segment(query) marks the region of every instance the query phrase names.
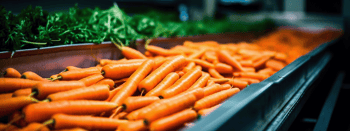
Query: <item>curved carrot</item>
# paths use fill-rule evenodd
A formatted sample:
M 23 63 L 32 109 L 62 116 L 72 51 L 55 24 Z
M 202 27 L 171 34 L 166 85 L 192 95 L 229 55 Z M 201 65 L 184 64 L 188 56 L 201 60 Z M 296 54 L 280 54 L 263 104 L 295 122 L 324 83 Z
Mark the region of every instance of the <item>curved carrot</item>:
M 2 93 L 4 94 L 0 94 L 0 100 L 3 99 L 7 99 L 12 97 L 14 93 Z
M 180 97 L 170 98 L 166 101 L 164 102 L 156 108 L 149 112 L 144 116 L 144 120 L 147 126 L 147 123 L 150 123 L 160 118 L 165 117 L 172 114 L 180 111 L 190 107 L 191 106 L 193 106 L 196 100 L 197 100 L 194 94 L 191 94 L 183 96 Z
M 197 59 L 188 59 L 189 61 L 194 62 L 198 65 L 199 65 L 207 69 L 216 67 L 213 65 L 213 64 L 203 60 Z
M 206 116 L 212 112 L 216 109 L 222 105 L 220 104 L 218 104 L 214 106 L 209 108 L 202 109 L 198 111 L 198 114 L 202 116 Z
M 0 78 L 0 93 L 7 92 L 12 92 L 19 89 L 31 88 L 36 84 L 41 82 L 38 81 L 30 80 L 26 79 L 12 78 Z
M 85 87 L 85 86 L 84 82 L 78 81 L 58 81 L 56 82 L 42 82 L 37 84 L 32 88 L 32 92 L 36 98 L 40 100 L 45 99 L 48 95 L 59 92 L 64 91 L 66 91 L 79 88 Z
M 27 96 L 21 96 L 19 97 L 15 97 L 7 99 L 2 99 L 2 101 L 0 103 L 0 117 L 2 117 L 16 111 L 17 110 L 29 104 L 36 102 L 38 102 L 39 101 L 35 99 Z
M 58 77 L 55 79 L 64 80 L 79 80 L 88 76 L 96 74 L 101 74 L 101 71 L 97 68 L 84 68 L 86 69 L 81 69 L 77 70 L 69 71 L 59 73 Z
M 52 124 L 54 129 L 58 129 L 73 128 L 78 127 L 83 128 L 89 130 L 113 130 L 117 129 L 120 124 L 128 122 L 127 120 L 109 119 L 110 118 L 101 117 L 97 117 L 85 115 L 72 115 L 60 114 L 56 114 L 52 116 Z M 50 123 L 50 120 L 46 122 L 46 123 Z
M 9 78 L 20 78 L 21 76 L 21 75 L 16 69 L 12 68 L 8 68 L 4 71 L 3 75 L 4 77 Z
M 242 65 L 234 58 L 229 54 L 230 53 L 224 50 L 218 50 L 217 52 L 219 60 L 228 64 L 232 66 L 233 67 L 234 67 L 240 71 L 243 71 Z
M 231 86 L 233 87 L 237 87 L 241 90 L 248 86 L 249 83 L 247 81 L 243 81 L 238 79 L 231 79 L 227 82 L 225 83 L 233 85 Z
M 177 56 L 172 59 L 167 61 L 164 63 L 158 68 L 152 72 L 143 80 L 139 83 L 138 87 L 139 91 L 145 90 L 145 92 L 147 92 L 154 88 L 164 77 L 171 72 L 173 72 L 177 69 L 185 65 L 186 63 L 185 57 L 183 56 Z
M 31 123 L 25 127 L 18 130 L 19 131 L 50 131 L 50 129 L 46 126 L 40 123 L 32 122 L 34 123 Z
M 40 81 L 50 81 L 50 80 L 43 78 L 37 74 L 31 71 L 27 71 L 23 73 L 21 77 L 21 78 L 33 80 Z
M 86 77 L 79 80 L 80 81 L 84 82 L 85 86 L 90 86 L 96 83 L 104 78 L 101 74 L 94 74 L 96 75 L 91 75 Z
M 96 114 L 112 110 L 116 108 L 117 106 L 115 103 L 102 101 L 80 100 L 76 100 L 72 101 L 61 101 L 47 102 L 43 102 L 32 104 L 29 105 L 23 108 L 22 113 L 23 113 L 25 117 L 24 117 L 26 122 L 42 122 L 49 119 L 52 115 L 59 113 L 69 114 L 76 115 L 87 115 Z
M 124 87 L 124 83 L 120 85 L 114 89 L 109 92 L 109 97 L 104 101 L 110 101 L 117 93 L 118 92 L 119 92 L 122 87 L 123 85 Z
M 275 60 L 268 60 L 266 63 L 266 67 L 268 68 L 272 68 L 274 70 L 278 71 L 285 67 L 286 66 L 285 63 Z
M 147 57 L 137 50 L 134 49 L 126 46 L 122 46 L 121 48 L 121 52 L 125 58 L 130 59 L 147 59 Z
M 224 74 L 229 74 L 233 72 L 234 71 L 232 67 L 232 66 L 222 63 L 218 63 L 214 65 L 216 70 L 217 70 L 217 72 Z
M 211 76 L 207 73 L 202 73 L 202 76 L 199 78 L 198 79 L 188 90 L 190 90 L 198 88 L 203 88 L 207 83 L 210 77 Z
M 114 119 L 125 119 L 127 114 L 129 113 L 127 112 L 123 111 L 119 113 L 112 118 Z
M 215 78 L 223 78 L 225 77 L 221 75 L 217 70 L 213 68 L 209 68 L 208 71 L 211 76 Z
M 19 89 L 14 92 L 13 91 L 12 97 L 25 96 L 29 96 L 32 92 L 32 88 L 26 88 L 24 89 Z
M 129 97 L 125 99 L 122 105 L 124 111 L 129 112 L 130 112 L 143 107 L 148 105 L 156 101 L 160 100 L 159 97 L 155 96 L 145 96 L 143 97 Z
M 186 90 L 197 81 L 197 80 L 200 76 L 201 78 L 202 72 L 199 68 L 196 68 L 188 72 L 178 80 L 171 86 L 161 92 L 161 95 L 158 96 L 161 98 L 169 98 L 178 94 Z
M 137 90 L 137 86 L 140 82 L 142 80 L 153 70 L 154 62 L 153 60 L 149 59 L 142 63 L 142 64 L 128 79 L 125 83 L 123 87 L 118 92 L 111 100 L 111 102 L 113 102 L 117 104 L 117 105 L 121 105 L 124 100 L 128 97 L 134 94 Z
M 145 96 L 159 96 L 161 92 L 162 91 L 167 88 L 171 86 L 173 84 L 178 80 L 180 76 L 176 73 L 172 72 L 168 74 L 157 86 L 148 92 L 147 92 Z
M 146 50 L 152 53 L 153 54 L 164 56 L 172 56 L 186 54 L 182 51 L 174 50 L 168 50 L 157 46 L 149 45 L 146 47 Z
M 116 131 L 147 131 L 148 127 L 144 124 L 143 120 L 139 120 L 135 121 L 128 121 L 127 123 L 123 123 L 119 125 Z
M 113 80 L 108 78 L 105 78 L 101 80 L 96 83 L 97 84 L 108 84 L 110 88 L 110 89 L 114 89 L 115 88 L 115 84 Z
M 276 53 L 274 57 L 274 59 L 281 61 L 286 61 L 287 59 L 287 55 L 284 53 Z
M 228 98 L 232 96 L 240 91 L 238 88 L 233 88 L 225 90 L 224 90 L 210 95 L 203 98 L 195 102 L 194 107 L 194 109 L 198 111 L 199 110 L 211 107 L 221 103 L 222 102 Z
M 184 109 L 186 110 L 181 111 L 166 117 L 161 118 L 151 123 L 149 127 L 151 131 L 162 131 L 167 130 L 176 129 L 176 128 L 184 125 L 184 123 L 193 121 L 194 120 L 197 118 L 197 114 L 194 110 L 188 109 Z
M 116 64 L 111 64 L 107 65 L 102 68 L 102 73 L 104 77 L 114 79 L 119 79 L 123 78 L 128 77 L 134 72 L 141 66 L 142 62 L 134 62 L 136 63 L 132 63 Z
M 47 98 L 49 101 L 53 101 L 68 100 L 106 100 L 109 96 L 109 85 L 105 84 L 98 84 L 83 88 L 79 88 L 66 91 L 59 92 L 48 95 Z

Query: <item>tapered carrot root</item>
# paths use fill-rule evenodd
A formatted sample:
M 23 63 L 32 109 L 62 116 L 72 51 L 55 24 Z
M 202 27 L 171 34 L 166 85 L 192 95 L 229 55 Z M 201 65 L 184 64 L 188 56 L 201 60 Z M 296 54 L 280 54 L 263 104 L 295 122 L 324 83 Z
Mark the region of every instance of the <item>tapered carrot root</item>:
M 2 117 L 10 114 L 11 113 L 16 111 L 23 107 L 32 103 L 38 102 L 39 101 L 35 99 L 30 97 L 25 96 L 21 96 L 19 97 L 15 97 L 7 99 L 3 99 L 0 103 L 0 117 Z
M 33 80 L 40 81 L 50 81 L 47 79 L 43 78 L 37 74 L 33 72 L 29 71 L 27 71 L 23 73 L 21 77 L 21 78 Z
M 123 110 L 127 112 L 130 112 L 135 110 L 146 106 L 156 101 L 160 100 L 159 97 L 155 96 L 147 96 L 143 97 L 129 97 L 125 99 L 122 105 L 123 106 Z
M 188 61 L 195 62 L 196 64 L 201 66 L 205 68 L 205 69 L 214 68 L 215 66 L 213 64 L 203 60 L 197 59 L 188 59 Z
M 19 89 L 32 88 L 35 84 L 40 83 L 39 81 L 35 81 L 26 79 L 12 78 L 0 78 L 0 88 L 1 86 L 0 91 L 1 93 L 8 92 L 12 92 Z
M 80 81 L 60 81 L 56 82 L 45 82 L 39 83 L 32 88 L 32 93 L 34 93 L 34 96 L 39 99 L 41 100 L 46 98 L 48 95 L 59 92 L 64 91 L 66 91 L 79 88 L 85 87 L 85 83 Z
M 215 65 L 215 69 L 220 73 L 225 74 L 229 74 L 233 72 L 234 71 L 232 67 L 232 66 L 222 63 L 218 63 L 216 64 Z
M 138 69 L 137 68 L 141 66 L 142 62 L 136 62 L 138 63 L 133 63 L 117 64 L 113 64 L 107 65 L 102 68 L 102 73 L 104 77 L 114 79 L 119 79 L 123 78 L 128 77 L 134 72 Z
M 70 114 L 75 115 L 86 115 L 97 114 L 115 109 L 118 106 L 114 103 L 101 101 L 81 100 L 76 100 L 74 101 L 65 101 L 47 102 L 43 102 L 27 105 L 29 106 L 24 107 L 22 111 L 25 116 L 24 117 L 26 122 L 42 122 L 46 120 L 50 119 L 51 116 L 58 113 Z
M 127 58 L 128 59 L 146 59 L 147 57 L 137 50 L 134 49 L 126 46 L 122 46 L 121 49 L 123 56 Z
M 3 75 L 4 77 L 9 78 L 20 78 L 21 76 L 21 75 L 16 69 L 12 68 L 8 68 L 4 71 Z
M 50 129 L 46 126 L 40 123 L 33 122 L 35 123 L 30 123 L 30 124 L 23 128 L 18 130 L 19 131 L 50 131 Z
M 228 64 L 240 71 L 243 71 L 242 65 L 235 59 L 232 57 L 230 55 L 227 51 L 223 50 L 218 50 L 220 51 L 217 51 L 218 56 L 220 61 Z
M 198 79 L 188 90 L 197 89 L 195 88 L 200 88 L 204 87 L 207 83 L 208 79 L 209 81 L 210 75 L 207 73 L 202 73 L 202 76 L 199 78 Z
M 151 45 L 149 45 L 146 47 L 147 51 L 151 52 L 153 54 L 164 56 L 172 56 L 185 54 L 184 52 L 180 51 L 173 50 L 169 50 L 159 47 Z
M 128 122 L 127 120 L 109 119 L 110 118 L 100 117 L 87 116 L 73 115 L 60 114 L 56 114 L 52 116 L 52 124 L 54 129 L 58 129 L 73 128 L 78 127 L 83 128 L 89 130 L 113 130 L 117 129 L 120 124 Z M 46 122 L 49 123 L 50 123 L 50 121 Z
M 147 59 L 132 59 L 128 60 L 124 59 L 117 60 L 101 59 L 99 62 L 101 66 L 104 66 L 110 64 L 124 64 L 137 63 L 141 63 L 145 61 Z
M 83 88 L 79 88 L 61 92 L 56 93 L 48 95 L 47 98 L 49 101 L 53 101 L 70 100 L 106 100 L 109 96 L 109 86 L 106 84 L 98 84 Z
M 105 78 L 101 80 L 96 83 L 97 84 L 108 84 L 110 88 L 110 90 L 114 89 L 115 88 L 115 84 L 113 80 L 108 78 Z
M 28 96 L 32 93 L 32 89 L 31 88 L 28 88 L 24 89 L 19 89 L 15 91 L 12 95 L 12 97 L 24 96 Z
M 123 123 L 119 125 L 117 131 L 144 131 L 148 130 L 148 127 L 144 124 L 143 120 L 138 120 L 136 121 L 128 121 L 127 123 Z
M 249 83 L 246 81 L 241 80 L 237 79 L 231 79 L 227 82 L 225 83 L 228 84 L 232 85 L 232 87 L 236 87 L 240 89 L 241 90 L 248 86 Z
M 99 68 L 95 68 L 91 67 L 92 68 L 88 68 L 76 70 L 63 72 L 59 73 L 58 77 L 55 79 L 64 80 L 79 80 L 88 76 L 90 76 L 96 74 L 101 74 L 101 72 Z
M 223 89 L 220 84 L 213 84 L 215 85 L 208 86 L 203 88 L 204 92 L 204 96 L 207 96 L 213 94 L 222 90 Z
M 195 102 L 194 109 L 198 111 L 202 109 L 208 108 L 218 104 L 222 102 L 228 98 L 232 96 L 240 91 L 238 88 L 234 88 L 226 90 L 225 90 L 212 94 L 201 99 Z
M 184 123 L 193 121 L 194 120 L 197 118 L 197 114 L 194 110 L 188 109 L 181 111 L 173 114 L 169 116 L 161 118 L 151 123 L 149 128 L 150 128 L 151 131 L 159 131 L 175 129 L 176 128 L 183 125 Z
M 212 68 L 211 68 L 208 70 L 210 75 L 215 78 L 224 78 L 216 69 Z

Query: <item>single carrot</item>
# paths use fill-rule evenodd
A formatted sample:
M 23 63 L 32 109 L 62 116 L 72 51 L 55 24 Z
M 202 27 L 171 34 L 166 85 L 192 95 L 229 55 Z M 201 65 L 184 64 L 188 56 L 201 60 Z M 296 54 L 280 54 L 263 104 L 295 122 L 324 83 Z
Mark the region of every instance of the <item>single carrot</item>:
M 174 84 L 180 77 L 177 73 L 172 72 L 168 74 L 157 86 L 148 92 L 147 92 L 145 96 L 159 96 L 161 92 L 162 91 L 167 88 Z
M 135 97 L 129 97 L 125 99 L 122 105 L 123 109 L 123 111 L 130 112 L 135 110 L 146 106 L 156 101 L 160 100 L 159 97 L 155 96 L 147 96 L 141 97 L 137 96 Z
M 268 68 L 272 68 L 273 70 L 278 71 L 285 67 L 286 66 L 285 63 L 281 62 L 282 61 L 272 60 L 268 60 L 266 63 L 266 67 Z
M 193 121 L 194 120 L 197 118 L 197 114 L 194 110 L 188 109 L 186 109 L 181 111 L 166 117 L 161 118 L 151 123 L 149 127 L 151 131 L 160 131 L 176 129 L 176 128 L 184 125 L 184 123 Z
M 211 76 L 207 73 L 202 73 L 202 76 L 199 78 L 198 79 L 188 90 L 190 90 L 198 88 L 203 88 L 207 83 L 210 77 Z
M 229 54 L 230 53 L 224 50 L 220 50 L 218 51 L 217 52 L 219 60 L 219 61 L 224 62 L 239 70 L 239 71 L 243 71 L 242 65 L 235 59 Z
M 183 51 L 173 50 L 169 50 L 159 47 L 151 45 L 148 45 L 146 48 L 146 50 L 152 53 L 153 54 L 164 56 L 173 56 L 185 54 Z
M 232 66 L 222 63 L 218 63 L 214 65 L 217 72 L 224 74 L 228 74 L 233 72 L 234 71 L 232 67 Z
M 205 52 L 204 56 L 205 56 L 206 61 L 213 63 L 216 61 L 218 61 L 218 60 L 217 56 L 215 52 L 211 52 L 207 51 L 209 52 Z
M 115 84 L 113 80 L 108 78 L 105 78 L 101 80 L 96 83 L 97 84 L 108 84 L 110 88 L 110 90 L 115 88 Z
M 58 113 L 70 114 L 75 115 L 87 115 L 96 114 L 112 110 L 116 108 L 117 106 L 115 103 L 102 101 L 82 100 L 75 100 L 73 101 L 63 101 L 45 102 L 41 102 L 33 104 L 31 104 L 23 108 L 22 112 L 24 116 L 26 122 L 42 122 L 46 120 L 50 119 L 51 116 Z
M 253 67 L 253 61 L 251 60 L 242 60 L 238 62 L 244 67 Z
M 59 92 L 66 91 L 79 88 L 85 87 L 85 86 L 84 82 L 78 81 L 60 81 L 56 82 L 43 82 L 39 83 L 32 87 L 32 92 L 35 97 L 40 100 L 45 99 L 48 95 Z
M 198 100 L 204 97 L 204 89 L 202 88 L 193 88 L 195 89 L 187 90 L 181 93 L 176 95 L 177 96 L 172 96 L 174 97 L 178 97 L 185 96 L 191 94 L 195 95 L 196 99 Z
M 202 71 L 200 69 L 196 67 L 196 68 L 188 72 L 178 80 L 171 86 L 161 92 L 161 95 L 158 96 L 161 98 L 169 98 L 186 90 L 192 86 L 202 74 Z
M 186 63 L 185 57 L 183 56 L 177 56 L 172 59 L 167 61 L 164 63 L 158 68 L 149 74 L 145 79 L 140 82 L 138 86 L 138 90 L 142 92 L 143 89 L 146 92 L 150 91 L 152 89 L 163 79 L 171 72 L 173 72 L 177 69 L 185 65 Z
M 130 63 L 128 64 L 133 63 L 138 63 L 142 62 L 141 63 L 145 61 L 147 59 L 134 59 L 128 60 L 124 59 L 116 60 L 102 59 L 99 61 L 101 66 L 104 66 L 110 64 L 125 64 Z
M 8 68 L 4 71 L 3 75 L 4 77 L 9 78 L 20 78 L 21 76 L 21 75 L 16 69 L 12 68 Z
M 207 116 L 208 115 L 222 105 L 220 104 L 218 104 L 214 106 L 209 108 L 202 109 L 198 111 L 198 114 L 202 116 Z
M 33 103 L 37 102 L 39 101 L 35 99 L 27 96 L 21 96 L 19 97 L 14 97 L 6 99 L 2 99 L 2 101 L 0 103 L 0 117 L 2 117 L 8 115 L 13 112 L 14 112 L 27 105 Z
M 209 68 L 209 70 L 208 71 L 211 76 L 215 78 L 224 78 L 224 76 L 223 76 L 214 68 Z
M 40 123 L 33 122 L 33 123 L 28 124 L 27 126 L 16 131 L 50 131 L 50 130 L 47 126 Z
M 197 59 L 188 59 L 188 61 L 195 62 L 196 64 L 201 66 L 207 69 L 216 67 L 213 65 L 213 64 L 203 60 Z
M 233 88 L 234 87 L 237 87 L 241 90 L 248 86 L 249 83 L 246 81 L 241 80 L 237 79 L 231 79 L 227 82 L 225 83 L 227 84 L 231 84 Z
M 137 68 L 141 66 L 142 62 L 136 62 L 138 63 L 134 63 L 116 64 L 110 64 L 103 67 L 102 71 L 102 75 L 107 78 L 114 79 L 119 79 L 123 78 L 128 77 L 132 74 L 137 70 Z
M 151 104 L 142 108 L 136 110 L 129 113 L 128 114 L 126 117 L 127 120 L 129 120 L 133 121 L 143 119 L 146 114 L 149 114 L 147 113 L 151 111 L 155 108 L 156 108 L 164 103 L 163 101 L 167 101 L 165 102 L 169 101 L 166 99 L 162 99 L 164 100 L 161 100 L 154 102 Z
M 121 46 L 120 51 L 121 49 L 121 52 L 125 58 L 130 59 L 146 59 L 147 57 L 137 50 L 134 49 L 126 46 Z
M 114 89 L 109 92 L 109 97 L 104 101 L 110 101 L 117 93 L 118 92 L 119 92 L 122 87 L 123 85 L 124 87 L 124 83 L 120 85 Z
M 196 98 L 194 94 L 189 94 L 189 95 L 178 97 L 173 97 L 168 99 L 156 108 L 147 113 L 144 117 L 144 120 L 146 124 L 147 125 L 156 120 L 160 118 L 165 117 L 172 114 L 180 111 L 190 107 L 191 106 L 193 106 L 197 99 Z
M 13 91 L 12 97 L 25 96 L 29 96 L 32 92 L 32 88 L 26 88 L 24 89 L 19 89 L 14 92 Z
M 238 88 L 230 88 L 232 89 L 223 90 L 219 92 L 212 94 L 201 99 L 195 102 L 194 108 L 197 112 L 198 111 L 202 109 L 209 108 L 218 104 L 219 104 L 228 98 L 232 96 L 240 91 Z
M 266 74 L 271 76 L 272 75 L 277 72 L 273 69 L 271 68 L 265 68 L 260 70 L 256 73 L 262 74 Z
M 86 86 L 90 86 L 96 83 L 104 78 L 105 77 L 100 74 L 94 74 L 96 75 L 91 75 L 81 79 L 78 81 L 82 81 L 85 85 Z M 113 83 L 114 85 L 114 82 Z
M 134 94 L 137 90 L 137 86 L 140 82 L 142 80 L 152 71 L 154 65 L 154 61 L 150 59 L 149 59 L 142 63 L 142 64 L 128 79 L 125 83 L 124 85 L 111 100 L 111 102 L 113 102 L 117 104 L 117 105 L 121 105 L 124 100 L 128 97 Z
M 189 56 L 188 57 L 188 58 L 193 59 L 197 59 L 201 57 L 206 51 L 206 49 L 202 49 L 194 53 Z
M 229 78 L 212 78 L 214 79 L 209 79 L 211 80 L 215 83 L 217 83 L 221 84 L 229 81 L 231 79 Z
M 48 95 L 47 98 L 49 101 L 53 101 L 70 100 L 106 100 L 109 96 L 109 85 L 105 84 L 98 84 L 83 88 L 79 88 L 66 91 L 59 92 Z
M 222 86 L 219 84 L 213 84 L 215 85 L 208 86 L 203 88 L 204 93 L 204 97 L 215 93 L 220 91 L 223 90 Z
M 175 73 L 176 73 L 181 77 L 186 73 L 183 71 L 175 71 Z
M 158 56 L 152 59 L 156 62 L 155 63 L 153 70 L 157 69 L 159 67 L 165 62 L 168 60 L 168 59 L 162 56 Z
M 78 67 L 72 66 L 67 66 L 64 71 L 64 72 L 69 71 L 77 70 L 81 69 L 83 69 Z
M 97 68 L 84 68 L 86 69 L 81 69 L 77 70 L 69 71 L 59 73 L 59 74 L 56 79 L 63 80 L 79 80 L 88 76 L 96 74 L 101 74 L 101 71 Z
M 12 92 L 16 90 L 21 89 L 30 88 L 34 86 L 36 84 L 41 82 L 37 81 L 25 79 L 13 78 L 0 78 L 0 93 L 8 92 Z
M 254 73 L 256 72 L 237 72 L 235 73 L 234 74 L 235 77 L 246 78 L 250 78 L 257 79 L 261 81 L 262 81 L 270 76 L 266 74 Z
M 154 56 L 151 52 L 147 51 L 145 51 L 144 55 L 147 57 L 153 57 Z
M 129 121 L 125 123 L 120 124 L 117 129 L 116 131 L 147 131 L 148 129 L 148 127 L 144 124 L 143 120 L 138 120 L 136 121 Z
M 120 124 L 128 122 L 127 120 L 110 119 L 103 117 L 98 117 L 87 115 L 74 115 L 60 114 L 56 114 L 51 117 L 53 118 L 49 120 L 44 123 L 48 123 L 52 124 L 54 129 L 58 129 L 73 128 L 78 127 L 83 128 L 89 130 L 113 130 L 117 129 Z
M 7 99 L 12 97 L 13 95 L 13 93 L 2 93 L 4 94 L 0 94 L 0 100 L 3 99 Z
M 182 71 L 186 72 L 185 73 L 189 71 L 195 67 L 196 66 L 195 62 L 189 62 L 184 68 Z

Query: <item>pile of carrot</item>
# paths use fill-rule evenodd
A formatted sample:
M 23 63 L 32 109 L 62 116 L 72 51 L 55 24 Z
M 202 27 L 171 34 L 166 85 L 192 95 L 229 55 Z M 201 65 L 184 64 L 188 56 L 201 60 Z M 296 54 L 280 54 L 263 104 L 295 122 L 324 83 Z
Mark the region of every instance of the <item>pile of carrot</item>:
M 249 85 L 261 82 L 283 68 L 292 61 L 288 53 L 277 50 L 269 50 L 256 43 L 229 43 L 223 44 L 213 41 L 196 42 L 186 41 L 181 45 L 176 46 L 170 49 L 166 49 L 152 45 L 145 45 L 146 52 L 142 53 L 129 47 L 118 46 L 125 58 L 118 60 L 101 59 L 96 67 L 84 68 L 69 66 L 61 72 L 53 75 L 49 78 L 43 78 L 32 71 L 21 73 L 12 68 L 7 68 L 0 80 L 0 118 L 8 118 L 7 123 L 0 123 L 0 130 L 38 130 L 42 131 L 51 130 L 81 131 L 86 130 L 115 130 L 119 131 L 142 130 L 173 130 L 180 129 L 190 124 L 201 116 L 206 116 L 219 107 L 223 101 L 238 93 Z

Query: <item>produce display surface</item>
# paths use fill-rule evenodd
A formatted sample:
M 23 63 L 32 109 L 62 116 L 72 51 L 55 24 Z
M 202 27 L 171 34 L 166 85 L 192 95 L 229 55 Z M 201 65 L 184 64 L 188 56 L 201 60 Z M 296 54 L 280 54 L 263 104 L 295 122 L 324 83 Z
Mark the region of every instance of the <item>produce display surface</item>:
M 332 30 L 325 30 L 317 32 L 309 32 L 293 29 L 281 29 L 253 41 L 229 42 L 222 42 L 214 40 L 196 41 L 185 40 L 171 44 L 165 44 L 160 41 L 147 41 L 143 49 L 136 50 L 125 46 L 112 39 L 113 44 L 96 46 L 114 47 L 118 55 L 107 59 L 95 53 L 89 56 L 95 61 L 94 65 L 81 67 L 74 65 L 68 65 L 61 69 L 53 69 L 47 68 L 48 71 L 40 72 L 39 67 L 23 71 L 24 67 L 18 71 L 15 66 L 7 65 L 4 69 L 3 78 L 0 78 L 0 106 L 1 110 L 0 115 L 2 119 L 1 129 L 6 130 L 58 130 L 62 129 L 81 130 L 166 130 L 201 129 L 197 124 L 204 124 L 216 109 L 223 109 L 226 103 L 221 104 L 226 100 L 242 93 L 246 93 L 253 88 L 266 88 L 257 85 L 280 79 L 273 75 L 290 70 L 299 69 L 289 66 L 301 59 L 307 59 L 302 56 L 313 50 L 311 56 L 318 49 L 326 47 L 322 43 L 338 38 L 343 32 Z M 312 76 L 310 73 L 306 77 Z M 231 108 L 235 107 L 230 104 Z

